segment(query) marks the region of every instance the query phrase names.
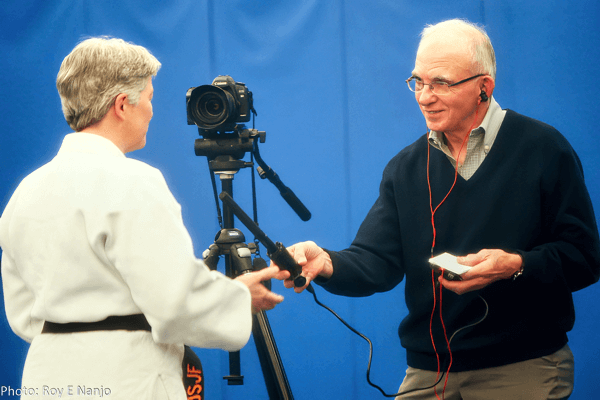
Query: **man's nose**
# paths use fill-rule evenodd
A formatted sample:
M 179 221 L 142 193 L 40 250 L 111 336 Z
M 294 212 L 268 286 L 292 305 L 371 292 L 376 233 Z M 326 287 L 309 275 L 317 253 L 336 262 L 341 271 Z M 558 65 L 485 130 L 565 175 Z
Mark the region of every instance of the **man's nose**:
M 430 104 L 434 102 L 437 98 L 437 96 L 432 90 L 430 85 L 426 83 L 421 91 L 417 93 L 417 100 L 419 104 Z

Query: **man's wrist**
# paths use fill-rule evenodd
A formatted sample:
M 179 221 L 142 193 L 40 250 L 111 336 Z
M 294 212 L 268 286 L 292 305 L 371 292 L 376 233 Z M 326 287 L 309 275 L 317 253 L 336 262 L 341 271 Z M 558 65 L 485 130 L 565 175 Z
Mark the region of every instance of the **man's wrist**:
M 324 265 L 323 269 L 319 275 L 323 278 L 328 279 L 330 279 L 333 274 L 333 264 L 330 256 L 328 252 L 324 252 L 324 256 L 322 256 L 326 259 L 324 261 Z
M 519 257 L 520 261 L 521 261 L 519 269 L 512 275 L 512 280 L 514 281 L 523 274 L 524 270 L 524 265 L 525 265 L 523 257 L 520 253 L 514 253 L 515 255 Z

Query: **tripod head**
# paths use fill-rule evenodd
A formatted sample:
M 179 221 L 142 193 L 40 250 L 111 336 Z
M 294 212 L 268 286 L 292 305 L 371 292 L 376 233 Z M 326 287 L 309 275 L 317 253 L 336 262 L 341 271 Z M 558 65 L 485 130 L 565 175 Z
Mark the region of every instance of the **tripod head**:
M 241 169 L 254 166 L 254 162 L 246 162 L 242 160 L 246 153 L 251 153 L 258 164 L 257 170 L 261 179 L 267 179 L 278 188 L 280 194 L 284 199 L 303 221 L 307 221 L 312 217 L 310 212 L 289 187 L 285 186 L 275 171 L 265 163 L 260 154 L 258 144 L 266 142 L 266 132 L 253 129 L 246 129 L 244 125 L 237 124 L 231 132 L 207 135 L 200 139 L 196 139 L 194 148 L 197 156 L 206 156 L 209 163 L 209 170 L 214 173 L 232 176 Z M 204 130 L 199 128 L 200 135 L 205 134 Z
M 216 135 L 208 135 L 204 138 L 196 139 L 194 147 L 196 156 L 204 156 L 208 158 L 210 170 L 217 173 L 222 172 L 237 173 L 241 168 L 252 167 L 254 163 L 242 161 L 246 153 L 251 152 L 256 147 L 255 142 L 265 143 L 266 132 L 262 131 L 258 131 L 254 129 L 246 129 L 244 125 L 235 125 L 234 131 L 227 133 L 223 133 Z M 199 128 L 200 134 L 204 132 Z

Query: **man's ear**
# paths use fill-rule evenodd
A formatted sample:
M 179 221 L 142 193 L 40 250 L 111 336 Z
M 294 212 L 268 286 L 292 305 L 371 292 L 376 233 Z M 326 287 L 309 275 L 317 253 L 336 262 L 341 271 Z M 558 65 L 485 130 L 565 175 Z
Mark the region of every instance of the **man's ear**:
M 491 76 L 485 76 L 482 83 L 482 87 L 481 90 L 483 90 L 486 94 L 489 99 L 492 95 L 495 87 L 495 83 Z

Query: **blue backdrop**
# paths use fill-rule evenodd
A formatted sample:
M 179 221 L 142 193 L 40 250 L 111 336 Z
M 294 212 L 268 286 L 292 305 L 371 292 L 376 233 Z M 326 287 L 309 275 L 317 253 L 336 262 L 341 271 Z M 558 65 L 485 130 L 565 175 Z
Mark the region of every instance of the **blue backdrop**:
M 246 84 L 253 93 L 258 114 L 255 127 L 268 133 L 260 153 L 313 212 L 311 221 L 302 223 L 268 182 L 258 181 L 259 221 L 270 237 L 287 245 L 309 239 L 331 249 L 346 248 L 376 197 L 382 169 L 393 155 L 425 133 L 426 127 L 415 101 L 403 82 L 412 72 L 419 32 L 425 24 L 459 16 L 486 25 L 497 53 L 498 75 L 494 94 L 500 105 L 549 123 L 565 134 L 581 157 L 595 209 L 600 211 L 600 190 L 598 170 L 599 135 L 595 131 L 598 89 L 595 85 L 600 57 L 600 5 L 597 1 L 533 0 L 329 0 L 231 0 L 119 1 L 51 0 L 4 0 L 0 9 L 0 108 L 2 127 L 0 142 L 0 205 L 2 210 L 21 178 L 53 157 L 69 128 L 64 120 L 54 82 L 62 59 L 83 37 L 101 35 L 120 37 L 146 47 L 164 64 L 154 82 L 154 118 L 149 129 L 147 147 L 130 155 L 161 169 L 180 204 L 198 255 L 212 242 L 218 229 L 206 159 L 194 156 L 193 146 L 198 130 L 186 124 L 184 100 L 188 87 L 211 83 L 216 76 L 225 73 Z M 287 296 L 285 301 L 268 315 L 296 400 L 381 398 L 364 380 L 369 347 L 313 302 L 308 293 L 296 294 L 274 281 L 274 290 Z M 375 350 L 371 378 L 391 394 L 397 390 L 406 369 L 405 354 L 396 335 L 397 325 L 405 313 L 403 284 L 390 292 L 361 299 L 338 298 L 317 288 L 320 298 L 373 340 Z M 598 342 L 600 285 L 575 293 L 577 321 L 569 339 L 576 358 L 576 386 L 573 399 L 596 398 L 600 351 Z M 227 352 L 196 349 L 205 367 L 207 399 L 265 399 L 267 395 L 253 341 L 241 351 L 244 386 L 227 386 L 221 377 L 229 374 Z M 28 346 L 12 333 L 3 314 L 0 318 L 0 386 L 18 387 Z M 250 172 L 244 169 L 235 178 L 235 197 L 250 212 Z

